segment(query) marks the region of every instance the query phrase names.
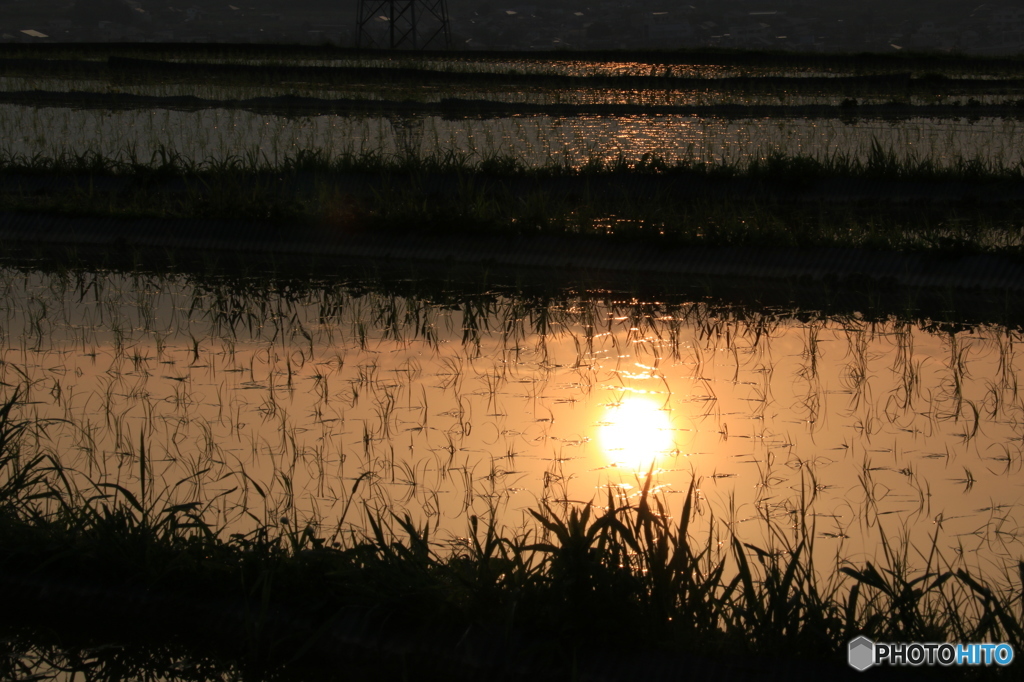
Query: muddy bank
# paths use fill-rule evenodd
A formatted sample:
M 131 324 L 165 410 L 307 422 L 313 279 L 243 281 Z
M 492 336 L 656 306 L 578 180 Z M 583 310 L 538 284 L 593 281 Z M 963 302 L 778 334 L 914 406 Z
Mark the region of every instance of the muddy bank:
M 1011 179 L 906 179 L 859 177 L 756 177 L 718 177 L 683 170 L 660 173 L 630 172 L 602 172 L 560 176 L 541 173 L 506 176 L 468 169 L 463 172 L 350 171 L 346 172 L 223 172 L 219 178 L 224 184 L 239 183 L 262 188 L 274 197 L 316 198 L 326 191 L 346 197 L 373 199 L 385 191 L 401 190 L 428 199 L 451 197 L 469 189 L 481 195 L 511 202 L 526 195 L 542 194 L 556 200 L 620 202 L 658 202 L 665 205 L 679 202 L 710 199 L 758 203 L 762 205 L 859 203 L 883 214 L 888 207 L 918 204 L 961 205 L 968 207 L 1014 208 L 1024 202 L 1024 182 Z M 0 172 L 0 196 L 17 194 L 40 196 L 77 192 L 118 194 L 143 190 L 151 194 L 210 194 L 218 184 L 218 173 L 181 175 L 56 172 Z
M 546 235 L 480 235 L 354 234 L 335 227 L 315 226 L 285 230 L 244 222 L 180 220 L 127 220 L 0 214 L 0 242 L 7 244 L 42 244 L 67 246 L 142 247 L 178 250 L 268 253 L 293 256 L 342 257 L 388 261 L 400 260 L 446 262 L 590 272 L 628 272 L 651 276 L 738 277 L 767 280 L 800 278 L 806 281 L 871 280 L 898 287 L 929 287 L 1017 292 L 1024 290 L 1024 262 L 1005 256 L 980 254 L 877 252 L 847 249 L 780 249 L 717 247 L 692 247 L 610 240 L 601 238 Z
M 712 117 L 726 119 L 838 119 L 854 123 L 861 119 L 901 120 L 918 118 L 979 120 L 985 118 L 1024 119 L 1024 100 L 992 105 L 975 103 L 971 105 L 949 104 L 912 105 L 908 104 L 766 105 L 719 104 L 715 105 L 549 104 L 511 103 L 477 99 L 446 98 L 436 102 L 349 98 L 320 98 L 289 95 L 240 99 L 219 99 L 190 96 L 158 96 L 112 93 L 29 90 L 0 92 L 0 103 L 39 107 L 112 110 L 130 110 L 167 109 L 190 111 L 217 109 L 241 110 L 261 114 L 294 115 L 374 115 L 437 116 L 450 119 L 466 118 L 495 119 L 528 116 L 574 117 L 581 116 L 675 116 Z

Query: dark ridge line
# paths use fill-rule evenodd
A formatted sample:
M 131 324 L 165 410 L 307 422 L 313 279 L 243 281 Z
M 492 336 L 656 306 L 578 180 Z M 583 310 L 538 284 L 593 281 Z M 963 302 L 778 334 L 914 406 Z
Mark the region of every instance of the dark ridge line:
M 504 103 L 487 100 L 448 98 L 435 103 L 427 103 L 408 100 L 373 100 L 353 98 L 324 99 L 291 95 L 242 99 L 211 99 L 192 96 L 157 96 L 120 93 L 32 91 L 0 91 L 0 103 L 52 108 L 124 110 L 157 108 L 188 111 L 215 109 L 236 109 L 258 113 L 318 115 L 414 114 L 450 118 L 496 119 L 530 115 L 564 116 L 569 117 L 591 115 L 618 116 L 646 115 L 653 116 L 686 115 L 704 118 L 745 119 L 761 118 L 794 119 L 841 119 L 854 124 L 859 119 L 899 120 L 917 118 L 950 118 L 976 120 L 983 118 L 1024 119 L 1024 102 L 995 105 L 917 105 L 895 104 L 869 105 L 748 105 L 730 104 L 708 105 L 552 104 Z
M 276 76 L 303 76 L 340 77 L 381 82 L 395 81 L 490 84 L 542 84 L 565 87 L 672 89 L 738 90 L 745 91 L 758 88 L 821 89 L 825 88 L 843 90 L 856 86 L 879 86 L 905 88 L 924 86 L 930 91 L 937 86 L 947 89 L 951 87 L 976 88 L 983 92 L 1024 89 L 1024 79 L 962 79 L 933 75 L 915 78 L 910 73 L 822 76 L 759 76 L 691 77 L 671 76 L 671 66 L 662 75 L 596 75 L 576 76 L 538 73 L 468 72 L 398 67 L 350 67 L 220 64 L 205 62 L 176 62 L 110 57 L 108 63 L 112 73 L 228 74 L 272 74 Z
M 68 71 L 82 74 L 109 75 L 109 68 L 106 61 L 92 60 L 19 58 L 0 57 L 0 74 L 7 75 L 12 73 L 27 72 L 31 73 L 42 72 Z
M 0 243 L 129 247 L 264 253 L 387 260 L 461 263 L 581 271 L 627 272 L 651 276 L 729 276 L 771 280 L 801 278 L 816 281 L 867 279 L 903 287 L 989 290 L 1007 292 L 1024 290 L 1024 261 L 1000 255 L 976 254 L 880 252 L 834 248 L 795 249 L 752 247 L 699 247 L 604 240 L 560 235 L 490 235 L 354 234 L 338 228 L 316 226 L 286 230 L 245 222 L 157 219 L 128 220 L 0 213 Z
M 829 53 L 719 48 L 691 48 L 674 50 L 551 50 L 533 51 L 511 50 L 424 50 L 416 54 L 425 58 L 455 61 L 573 61 L 612 62 L 631 61 L 652 64 L 721 65 L 763 66 L 767 64 L 844 67 L 859 71 L 869 68 L 889 68 L 896 66 L 922 68 L 943 68 L 971 66 L 1004 69 L 1020 69 L 1024 64 L 1024 56 L 986 56 L 903 50 L 899 53 L 859 52 L 835 52 Z M 392 59 L 396 54 L 386 49 L 358 49 L 327 45 L 163 42 L 159 43 L 80 43 L 0 44 L 0 54 L 58 54 L 65 53 L 97 55 L 104 60 L 112 54 L 164 54 L 168 52 L 189 55 L 250 55 L 254 57 L 281 56 L 327 58 L 369 58 Z
M 686 77 L 670 75 L 671 66 L 661 75 L 597 75 L 575 76 L 552 74 L 497 72 L 465 72 L 401 67 L 315 66 L 262 65 L 200 62 L 176 62 L 118 57 L 110 57 L 106 62 L 85 60 L 53 60 L 0 58 L 0 73 L 77 72 L 85 75 L 118 77 L 165 76 L 211 77 L 216 76 L 263 76 L 277 81 L 287 78 L 344 84 L 408 82 L 418 84 L 466 84 L 500 86 L 524 85 L 584 88 L 623 88 L 657 90 L 748 91 L 767 90 L 848 92 L 853 88 L 880 88 L 930 92 L 940 89 L 949 95 L 964 94 L 1020 92 L 1024 87 L 1024 78 L 991 79 L 971 78 L 950 78 L 938 73 L 913 78 L 910 73 L 822 76 L 764 76 Z
M 792 86 L 802 84 L 815 87 L 826 85 L 841 87 L 855 84 L 896 86 L 905 87 L 911 80 L 911 73 L 825 77 L 745 76 L 713 78 L 676 77 L 669 75 L 634 76 L 630 75 L 594 75 L 578 76 L 536 73 L 489 72 L 456 71 L 400 67 L 299 66 L 242 64 L 199 62 L 177 62 L 110 57 L 107 62 L 111 72 L 117 74 L 163 74 L 214 75 L 265 74 L 281 77 L 317 76 L 323 78 L 340 77 L 347 80 L 385 82 L 394 81 L 496 84 L 503 82 L 521 84 L 533 82 L 561 86 L 680 88 L 731 86 L 742 89 L 761 84 Z M 1024 79 L 999 80 L 975 79 L 989 87 L 1004 83 L 1018 88 L 1024 86 Z
M 1008 177 L 978 178 L 936 178 L 848 176 L 820 177 L 755 176 L 717 177 L 686 169 L 671 169 L 661 173 L 647 173 L 641 170 L 614 170 L 545 175 L 542 167 L 536 175 L 529 168 L 512 175 L 492 175 L 477 167 L 414 171 L 395 169 L 355 170 L 289 171 L 285 177 L 280 169 L 227 170 L 236 181 L 275 185 L 274 199 L 315 197 L 317 183 L 325 183 L 347 196 L 372 199 L 379 196 L 389 184 L 415 184 L 419 195 L 428 199 L 456 196 L 468 181 L 484 196 L 503 197 L 541 191 L 554 200 L 580 200 L 598 195 L 606 199 L 656 201 L 710 198 L 732 201 L 767 202 L 777 205 L 827 204 L 836 205 L 872 202 L 878 210 L 903 208 L 921 203 L 1012 208 L 1024 202 L 1024 181 Z M 154 194 L 207 193 L 211 186 L 202 169 L 177 172 L 150 178 L 144 165 L 142 171 L 111 172 L 0 170 L 0 195 L 55 195 L 84 190 L 114 194 L 143 189 Z

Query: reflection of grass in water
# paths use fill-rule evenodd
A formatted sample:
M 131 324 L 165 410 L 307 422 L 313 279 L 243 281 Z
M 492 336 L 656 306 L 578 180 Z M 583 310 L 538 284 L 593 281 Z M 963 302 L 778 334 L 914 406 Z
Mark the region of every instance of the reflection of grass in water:
M 558 669 L 575 656 L 603 648 L 720 657 L 723 665 L 753 655 L 821 659 L 845 668 L 845 643 L 861 633 L 877 641 L 990 641 L 1022 646 L 1019 590 L 988 587 L 965 570 L 953 570 L 937 552 L 937 538 L 917 556 L 907 541 L 883 535 L 880 562 L 828 570 L 813 565 L 814 517 L 804 507 L 788 510 L 784 526 L 766 512 L 761 518 L 765 539 L 757 545 L 743 542 L 710 519 L 696 479 L 691 482 L 678 517 L 670 514 L 646 477 L 638 494 L 628 499 L 609 492 L 603 507 L 567 503 L 562 513 L 546 505 L 532 511 L 535 527 L 519 531 L 502 530 L 491 518 L 470 517 L 466 537 L 439 542 L 430 523 L 416 526 L 408 516 L 393 516 L 373 498 L 366 472 L 347 491 L 342 521 L 355 501 L 366 500 L 366 532 L 297 524 L 287 507 L 251 533 L 226 537 L 206 520 L 207 505 L 167 503 L 161 491 L 150 490 L 138 498 L 121 486 L 96 487 L 46 456 L 33 456 L 22 446 L 25 435 L 41 426 L 17 420 L 18 395 L 0 407 L 0 564 L 7 578 L 77 597 L 68 608 L 89 610 L 92 635 L 106 643 L 155 643 L 172 634 L 176 643 L 238 664 L 259 676 L 279 666 L 333 666 L 339 650 L 372 655 L 393 646 L 433 650 L 426 667 L 468 663 L 455 646 L 474 628 L 483 628 L 499 656 L 516 656 Z M 7 623 L 29 620 L 55 631 L 73 631 L 74 618 L 54 621 L 47 611 L 15 616 L 8 610 Z M 173 599 L 176 611 L 150 624 L 144 615 L 120 622 L 128 609 L 140 613 Z M 224 608 L 217 620 L 205 621 L 205 601 Z M 362 623 L 339 640 L 337 626 L 344 623 Z M 110 597 L 126 591 L 140 591 L 129 603 Z M 390 661 L 377 659 L 377 667 L 390 671 Z M 370 634 L 386 623 L 388 635 Z M 141 448 L 138 469 L 146 476 Z
M 618 350 L 629 354 L 629 344 L 623 345 L 622 339 L 637 341 L 655 337 L 663 339 L 679 353 L 679 346 L 686 347 L 692 341 L 686 334 L 693 334 L 693 348 L 707 356 L 695 363 L 695 374 L 700 375 L 701 366 L 712 368 L 723 353 L 730 352 L 735 356 L 738 347 L 745 348 L 754 339 L 765 339 L 773 325 L 777 328 L 787 316 L 782 312 L 767 320 L 765 316 L 739 311 L 733 317 L 711 306 L 702 304 L 685 306 L 681 309 L 653 304 L 638 304 L 627 299 L 611 304 L 596 304 L 583 300 L 569 299 L 556 305 L 535 302 L 544 306 L 544 311 L 533 314 L 530 309 L 535 304 L 495 297 L 474 302 L 470 315 L 454 315 L 450 318 L 456 331 L 463 325 L 474 325 L 477 331 L 469 335 L 469 351 L 473 352 L 473 336 L 486 335 L 488 326 L 494 328 L 494 319 L 502 319 L 518 326 L 518 331 L 502 329 L 502 335 L 508 330 L 510 339 L 527 337 L 541 330 L 547 330 L 547 336 L 538 338 L 535 343 L 550 343 L 550 339 L 569 333 L 600 318 L 608 318 L 608 329 L 614 330 Z M 217 287 L 205 287 L 200 297 L 203 302 L 192 311 L 196 319 L 221 319 L 225 317 L 219 314 L 207 315 L 207 310 L 240 311 L 240 315 L 252 314 L 267 321 L 266 328 L 254 328 L 250 333 L 257 337 L 276 340 L 272 348 L 259 351 L 268 357 L 279 356 L 276 367 L 279 371 L 288 364 L 284 359 L 292 356 L 285 348 L 301 348 L 311 341 L 302 333 L 303 329 L 320 343 L 326 332 L 304 323 L 296 324 L 294 314 L 308 306 L 313 310 L 321 310 L 327 306 L 318 304 L 321 299 L 352 315 L 338 315 L 332 319 L 346 329 L 358 319 L 397 319 L 398 328 L 388 326 L 371 332 L 370 345 L 382 334 L 392 334 L 404 343 L 417 335 L 417 329 L 424 319 L 406 318 L 403 311 L 423 310 L 423 314 L 442 315 L 442 309 L 434 306 L 421 306 L 377 296 L 364 296 L 354 299 L 364 303 L 358 315 L 347 306 L 353 299 L 346 299 L 343 288 L 333 292 L 308 290 L 303 296 L 289 286 L 273 285 L 263 291 L 250 281 L 245 289 L 234 289 L 226 284 L 216 295 Z M 123 321 L 136 319 L 133 306 L 140 306 L 140 312 L 150 306 L 149 302 L 137 301 L 127 284 L 108 274 L 100 274 L 97 278 L 106 280 L 106 291 L 115 299 L 124 300 L 122 305 L 108 299 L 101 304 L 110 319 L 124 323 L 121 360 L 116 369 L 118 376 L 105 379 L 98 394 L 103 398 L 98 416 L 100 425 L 109 420 L 113 432 L 120 430 L 121 442 L 115 449 L 126 453 L 138 445 L 138 432 L 133 428 L 131 434 L 124 428 L 138 412 L 147 413 L 144 400 L 139 404 L 138 411 L 126 415 L 116 396 L 128 392 L 131 386 L 124 374 L 133 364 L 132 356 L 139 338 L 132 336 L 130 324 Z M 209 332 L 204 326 L 179 329 L 178 336 L 181 342 L 174 354 L 179 360 L 176 371 L 170 366 L 160 372 L 189 380 L 170 385 L 174 388 L 172 399 L 177 400 L 184 416 L 196 415 L 195 408 L 191 404 L 199 393 L 196 370 L 185 370 L 183 365 L 195 356 L 194 350 L 198 340 L 202 360 L 206 361 L 216 344 L 206 340 Z M 295 480 L 293 457 L 300 455 L 294 425 L 298 416 L 290 416 L 283 410 L 286 380 L 283 373 L 275 375 L 272 386 L 262 374 L 259 391 L 249 394 L 267 398 L 267 413 L 279 414 L 281 438 L 280 453 L 275 453 L 280 468 L 299 490 L 301 485 Z M 386 420 L 372 414 L 366 423 L 367 437 L 364 444 L 369 467 L 385 486 L 387 481 L 403 475 L 403 471 L 397 467 L 394 455 L 381 438 L 384 427 L 390 428 L 393 435 L 403 433 L 393 406 Z M 346 385 L 344 381 L 351 380 L 358 384 L 363 406 L 371 413 L 378 402 L 381 409 L 387 405 L 389 391 L 396 406 L 405 405 L 402 393 L 406 388 L 395 389 L 390 387 L 386 365 L 377 365 L 375 360 L 360 367 L 358 362 L 349 363 L 350 373 L 337 385 Z M 466 418 L 467 410 L 461 399 L 450 416 L 456 425 L 445 435 L 448 441 L 436 440 L 429 444 L 442 449 L 441 459 L 433 470 L 459 479 L 465 476 L 465 467 L 474 463 L 459 453 L 466 424 L 476 420 L 479 427 L 480 412 L 473 418 Z M 476 389 L 487 390 L 487 380 L 481 376 L 479 359 L 455 355 L 451 365 L 461 373 L 463 385 L 450 391 L 461 397 L 473 395 Z M 708 392 L 706 398 L 699 404 L 713 421 L 718 418 L 718 430 L 725 432 L 714 390 L 722 390 L 720 385 L 701 382 Z M 837 331 L 830 322 L 827 328 L 837 336 L 848 335 L 852 353 L 857 354 L 857 345 L 865 332 L 846 332 L 857 327 L 854 321 L 840 322 Z M 937 419 L 953 419 L 955 415 L 950 408 L 951 399 L 946 395 L 934 396 L 932 411 Z M 324 451 L 318 447 L 306 445 L 307 451 L 300 458 L 300 465 L 306 462 L 308 471 L 324 471 L 319 463 Z M 204 432 L 198 437 L 175 445 L 175 457 L 192 449 L 205 452 L 210 449 L 201 443 L 209 440 Z M 538 417 L 548 417 L 540 397 L 544 393 L 543 382 L 534 381 L 521 389 L 541 407 Z M 881 424 L 883 413 L 872 405 L 864 405 L 860 415 L 871 430 Z M 923 485 L 922 480 L 909 476 L 905 478 L 893 475 L 903 485 L 913 488 L 909 504 L 917 506 Z M 672 355 L 672 351 L 646 341 L 637 348 L 653 355 L 649 363 L 657 365 L 658 358 Z M 418 501 L 430 494 L 432 487 L 444 487 L 427 478 L 416 491 Z M 818 386 L 807 394 L 813 398 L 808 404 L 808 412 L 818 400 L 818 411 L 824 413 L 820 396 L 825 387 Z M 30 330 L 42 300 L 33 300 L 25 328 Z M 202 470 L 207 465 L 200 462 L 193 465 L 190 457 L 182 461 L 190 466 L 183 476 Z M 275 484 L 273 476 L 258 476 L 250 470 L 268 489 L 281 484 L 279 479 Z M 53 287 L 53 297 L 59 299 L 67 295 L 58 282 L 43 287 Z M 58 318 L 68 313 L 68 308 L 53 307 L 52 302 L 47 309 Z M 732 418 L 727 418 L 735 436 L 742 433 Z M 252 444 L 253 454 L 262 454 L 269 448 Z M 822 342 L 822 347 L 830 349 L 828 355 L 833 359 L 842 356 L 831 352 L 836 348 Z M 220 399 L 221 410 L 231 413 L 237 411 Z M 409 373 L 403 372 L 396 375 L 404 388 Z M 443 316 L 425 318 L 439 325 L 445 325 Z M 974 362 L 979 354 L 964 355 L 965 363 Z M 105 459 L 103 466 L 113 469 L 117 461 Z M 824 328 L 818 331 L 821 342 L 829 339 Z M 962 417 L 971 415 L 969 406 L 964 401 Z M 101 453 L 94 446 L 91 451 L 94 462 Z M 901 462 L 897 467 L 912 469 L 912 462 Z M 681 320 L 688 320 L 693 326 L 680 329 Z M 1000 347 L 1004 347 L 1017 336 L 1009 333 L 1008 338 Z M 8 332 L 17 335 L 18 327 L 8 325 Z M 290 339 L 283 347 L 277 345 L 283 337 Z M 181 502 L 192 502 L 195 498 L 183 496 Z M 97 438 L 104 430 L 93 426 Z M 402 489 L 395 496 L 400 498 L 409 491 Z M 341 394 L 336 392 L 329 404 L 333 404 Z M 147 286 L 159 287 L 159 282 L 148 282 Z M 751 350 L 757 350 L 757 344 L 766 344 L 763 340 L 755 343 Z M 53 387 L 40 384 L 45 393 Z M 202 457 L 207 460 L 216 456 L 211 453 Z M 272 508 L 262 521 L 273 516 Z M 236 327 L 243 338 L 244 327 Z M 487 471 L 486 460 L 479 471 Z M 765 393 L 770 387 L 765 376 Z M 473 485 L 459 488 L 463 493 Z M 76 421 L 82 420 L 80 416 L 74 416 Z M 978 488 L 985 488 L 983 480 Z M 27 332 L 30 339 L 35 333 Z M 1013 462 L 1007 458 L 1008 467 Z M 974 398 L 968 394 L 965 400 Z M 153 405 L 147 411 L 152 414 Z M 450 406 L 433 410 L 449 409 Z M 460 505 L 464 502 L 459 494 Z M 820 370 L 825 373 L 825 364 Z M 892 508 L 883 507 L 883 512 Z M 91 284 L 84 284 L 91 290 Z
M 771 153 L 742 160 L 711 162 L 696 158 L 673 161 L 649 154 L 638 159 L 593 157 L 574 167 L 569 160 L 532 168 L 513 157 L 487 157 L 450 150 L 433 154 L 331 153 L 320 150 L 266 155 L 254 152 L 220 159 L 187 159 L 161 146 L 147 163 L 131 150 L 110 157 L 87 152 L 28 158 L 7 154 L 0 158 L 0 168 L 9 173 L 74 175 L 67 191 L 40 194 L 4 193 L 1 203 L 11 210 L 130 217 L 246 218 L 268 224 L 298 224 L 331 228 L 332 234 L 386 228 L 412 232 L 489 234 L 493 232 L 573 234 L 712 245 L 873 246 L 886 249 L 1012 251 L 1020 248 L 1018 233 L 1006 227 L 1013 224 L 1013 207 L 985 203 L 976 208 L 942 206 L 942 216 L 925 212 L 838 202 L 838 208 L 814 199 L 813 184 L 830 179 L 882 182 L 976 182 L 982 196 L 995 182 L 1020 182 L 1021 167 L 960 158 L 947 164 L 882 147 L 876 140 L 864 160 L 838 153 L 823 159 Z M 779 188 L 812 188 L 809 201 L 795 204 L 771 198 Z M 130 177 L 138 182 L 116 191 L 97 191 L 94 180 L 106 176 Z M 679 197 L 674 181 L 709 183 L 699 196 Z M 338 179 L 354 173 L 363 179 L 350 189 Z M 438 183 L 451 185 L 442 199 L 428 188 Z M 758 190 L 736 193 L 737 183 L 752 183 Z M 641 181 L 647 189 L 638 194 L 624 188 Z M 552 189 L 551 179 L 569 183 L 568 189 Z M 179 189 L 160 189 L 164 182 Z

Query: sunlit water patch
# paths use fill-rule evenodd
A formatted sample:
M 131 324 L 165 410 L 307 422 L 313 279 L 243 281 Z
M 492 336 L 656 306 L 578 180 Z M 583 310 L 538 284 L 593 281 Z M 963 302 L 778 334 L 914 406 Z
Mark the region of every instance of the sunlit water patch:
M 642 474 L 675 453 L 672 433 L 673 427 L 669 415 L 671 407 L 667 405 L 663 406 L 652 400 L 632 397 L 608 405 L 604 417 L 605 421 L 599 423 L 597 431 L 606 457 L 615 466 L 621 466 Z
M 722 105 L 773 106 L 839 105 L 850 98 L 848 94 L 830 91 L 817 93 L 805 90 L 768 92 L 741 92 L 702 87 L 691 89 L 647 88 L 518 86 L 475 84 L 470 86 L 447 83 L 358 83 L 343 85 L 313 82 L 284 83 L 276 85 L 230 85 L 221 83 L 161 82 L 126 83 L 103 80 L 0 76 L 0 92 L 25 92 L 43 90 L 51 92 L 121 94 L 155 97 L 195 97 L 210 100 L 241 100 L 270 97 L 306 97 L 324 99 L 346 99 L 404 101 L 434 103 L 453 98 L 504 103 L 544 105 L 711 106 Z M 907 96 L 900 91 L 900 101 L 913 105 L 975 101 L 983 105 L 1000 105 L 1011 99 L 1005 94 L 980 94 L 939 97 L 933 94 Z M 894 92 L 856 97 L 859 104 L 884 104 L 893 101 Z
M 768 519 L 783 529 L 805 521 L 813 528 L 821 566 L 873 557 L 882 534 L 926 547 L 934 540 L 947 562 L 996 575 L 1024 554 L 1020 532 L 1024 421 L 1019 332 L 996 326 L 956 329 L 924 321 L 825 318 L 812 314 L 717 309 L 704 303 L 672 304 L 576 294 L 548 304 L 499 293 L 439 299 L 377 293 L 364 285 L 196 282 L 185 277 L 89 273 L 53 274 L 1 270 L 4 394 L 21 391 L 20 416 L 40 421 L 31 447 L 48 452 L 84 478 L 118 484 L 156 507 L 198 502 L 208 521 L 226 532 L 312 524 L 326 534 L 361 532 L 366 514 L 391 511 L 433 524 L 453 538 L 466 531 L 469 516 L 495 515 L 508 527 L 530 522 L 527 509 L 635 496 L 648 482 L 671 510 L 696 478 L 702 509 L 747 541 L 758 541 Z
M 745 76 L 824 77 L 837 75 L 835 71 L 824 70 L 814 66 L 786 68 L 705 64 L 684 64 L 647 61 L 600 61 L 569 59 L 487 59 L 474 57 L 433 59 L 420 56 L 411 57 L 399 55 L 385 58 L 309 59 L 296 58 L 286 59 L 254 59 L 243 62 L 255 66 L 276 66 L 339 67 L 423 69 L 459 73 L 481 73 L 571 76 L 628 76 L 712 78 Z M 239 63 L 238 59 L 202 59 L 205 63 Z M 172 57 L 172 61 L 182 61 Z

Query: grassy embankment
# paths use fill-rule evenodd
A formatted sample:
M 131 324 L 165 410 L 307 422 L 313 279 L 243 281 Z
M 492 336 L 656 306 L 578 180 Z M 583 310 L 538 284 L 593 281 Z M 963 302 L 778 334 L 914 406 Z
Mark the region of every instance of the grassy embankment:
M 1020 193 L 1024 192 L 1024 165 L 1001 167 L 967 159 L 945 167 L 929 159 L 915 160 L 876 144 L 865 162 L 838 153 L 827 159 L 770 155 L 739 165 L 694 160 L 670 163 L 656 157 L 530 168 L 511 158 L 476 159 L 453 151 L 426 159 L 410 153 L 391 156 L 377 153 L 335 156 L 311 150 L 276 163 L 255 155 L 197 162 L 166 152 L 141 161 L 129 151 L 112 159 L 95 154 L 0 158 L 5 190 L 0 193 L 0 211 L 85 216 L 251 220 L 273 230 L 277 226 L 328 227 L 341 233 L 380 231 L 471 235 L 497 232 L 571 234 L 650 240 L 665 243 L 720 246 L 759 245 L 802 247 L 832 246 L 890 250 L 948 250 L 1018 254 L 1022 242 Z
M 951 569 L 935 547 L 911 548 L 882 536 L 880 563 L 828 569 L 813 564 L 814 516 L 797 511 L 792 528 L 764 519 L 769 539 L 763 548 L 738 541 L 723 524 L 709 523 L 694 480 L 678 515 L 670 516 L 646 483 L 637 499 L 608 498 L 589 505 L 533 511 L 536 527 L 512 531 L 472 516 L 466 538 L 442 539 L 405 519 L 365 510 L 365 535 L 344 522 L 359 511 L 360 478 L 334 528 L 281 526 L 230 536 L 205 522 L 203 502 L 167 505 L 166 491 L 154 487 L 144 441 L 129 456 L 140 486 L 136 495 L 116 483 L 95 483 L 31 448 L 46 425 L 19 422 L 16 392 L 0 408 L 0 579 L 8 595 L 3 625 L 32 640 L 69 647 L 148 651 L 163 648 L 190 662 L 174 671 L 186 680 L 189 665 L 210 675 L 208 661 L 240 671 L 250 680 L 276 676 L 329 677 L 343 671 L 380 677 L 443 672 L 452 679 L 532 675 L 562 679 L 585 671 L 587 660 L 627 659 L 635 672 L 653 660 L 671 660 L 675 672 L 708 663 L 750 674 L 793 659 L 846 675 L 844 644 L 859 633 L 878 641 L 1009 641 L 1020 652 L 1023 561 L 1001 590 L 964 571 Z M 993 668 L 929 669 L 928 675 L 958 679 L 1010 679 L 1019 665 L 1001 675 Z

